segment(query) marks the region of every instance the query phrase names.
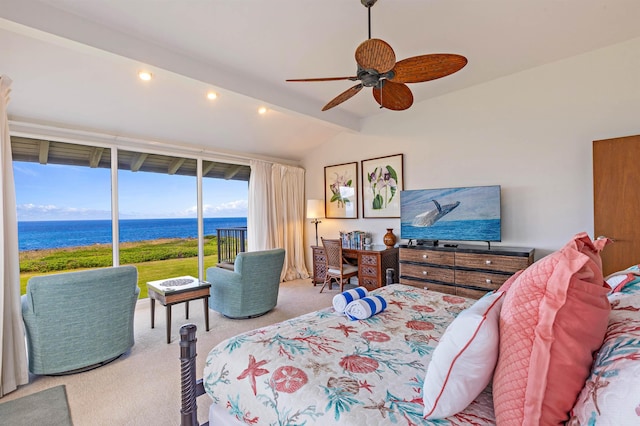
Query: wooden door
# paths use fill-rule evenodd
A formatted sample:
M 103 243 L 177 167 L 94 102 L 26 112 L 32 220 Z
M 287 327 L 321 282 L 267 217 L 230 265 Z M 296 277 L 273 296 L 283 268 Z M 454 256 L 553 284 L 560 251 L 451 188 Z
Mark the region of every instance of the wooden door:
M 595 237 L 605 236 L 614 240 L 614 244 L 610 244 L 602 251 L 603 271 L 605 276 L 612 273 L 640 263 L 640 135 L 620 138 L 593 141 L 594 207 L 594 225 Z

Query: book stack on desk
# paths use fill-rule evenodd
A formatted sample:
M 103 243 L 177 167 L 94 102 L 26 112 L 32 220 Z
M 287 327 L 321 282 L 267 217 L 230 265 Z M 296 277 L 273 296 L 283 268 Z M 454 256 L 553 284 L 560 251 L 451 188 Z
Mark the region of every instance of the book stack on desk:
M 355 231 L 345 232 L 341 231 L 340 236 L 342 243 L 343 248 L 356 249 L 363 249 L 365 246 L 365 240 L 368 236 L 368 233 L 361 231 Z

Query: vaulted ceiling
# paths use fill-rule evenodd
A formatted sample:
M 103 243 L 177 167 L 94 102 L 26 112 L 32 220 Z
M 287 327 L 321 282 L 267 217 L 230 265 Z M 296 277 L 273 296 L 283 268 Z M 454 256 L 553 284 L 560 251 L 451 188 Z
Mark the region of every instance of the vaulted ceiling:
M 354 76 L 355 70 L 354 50 L 367 36 L 367 10 L 359 0 L 181 0 L 0 0 L 0 72 L 13 80 L 9 115 L 13 123 L 27 122 L 103 133 L 117 138 L 153 141 L 223 153 L 299 161 L 307 152 L 343 131 L 359 131 L 363 120 L 378 114 L 402 115 L 406 113 L 380 109 L 367 89 L 335 108 L 320 112 L 328 101 L 355 83 L 348 81 L 286 83 L 287 78 Z M 398 59 L 429 53 L 456 53 L 468 57 L 469 64 L 457 73 L 435 81 L 409 85 L 417 102 L 640 36 L 640 2 L 636 0 L 379 0 L 371 10 L 373 37 L 384 39 L 393 47 Z M 150 82 L 139 81 L 136 73 L 144 68 L 155 76 Z M 205 97 L 209 90 L 219 94 L 214 102 Z M 260 105 L 269 108 L 266 114 L 257 114 Z

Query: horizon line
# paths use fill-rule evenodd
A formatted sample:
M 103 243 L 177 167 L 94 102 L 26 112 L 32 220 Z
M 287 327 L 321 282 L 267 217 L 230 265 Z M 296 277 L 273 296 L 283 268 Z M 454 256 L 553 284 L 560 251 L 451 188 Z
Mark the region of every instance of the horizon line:
M 66 218 L 64 219 L 50 219 L 46 220 L 40 219 L 18 219 L 17 222 L 47 222 L 70 221 L 111 221 L 111 219 L 70 219 Z M 148 218 L 120 218 L 119 220 L 123 221 L 128 220 L 162 220 L 191 219 L 198 220 L 194 217 L 173 217 L 169 218 L 165 217 L 150 217 Z M 203 219 L 247 219 L 247 216 L 225 216 L 223 217 L 203 217 Z

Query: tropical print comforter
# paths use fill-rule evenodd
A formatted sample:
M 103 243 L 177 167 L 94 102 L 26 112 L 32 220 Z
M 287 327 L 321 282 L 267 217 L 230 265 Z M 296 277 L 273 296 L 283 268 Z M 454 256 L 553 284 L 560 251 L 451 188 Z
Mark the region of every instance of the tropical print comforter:
M 635 265 L 614 275 L 607 283 L 615 289 L 608 295 L 612 309 L 603 344 L 595 356 L 591 371 L 585 386 L 582 390 L 571 413 L 571 418 L 567 425 L 572 426 L 587 425 L 591 426 L 610 425 L 623 426 L 640 425 L 640 265 Z
M 231 416 L 247 424 L 268 425 L 482 425 L 494 424 L 493 405 L 490 389 L 486 390 L 463 412 L 445 420 L 429 421 L 423 419 L 422 386 L 431 355 L 445 329 L 458 313 L 472 304 L 473 300 L 420 289 L 400 284 L 394 284 L 371 292 L 384 297 L 388 305 L 386 310 L 365 320 L 353 321 L 329 308 L 236 336 L 220 343 L 208 355 L 204 372 L 205 389 L 215 403 L 225 407 Z

